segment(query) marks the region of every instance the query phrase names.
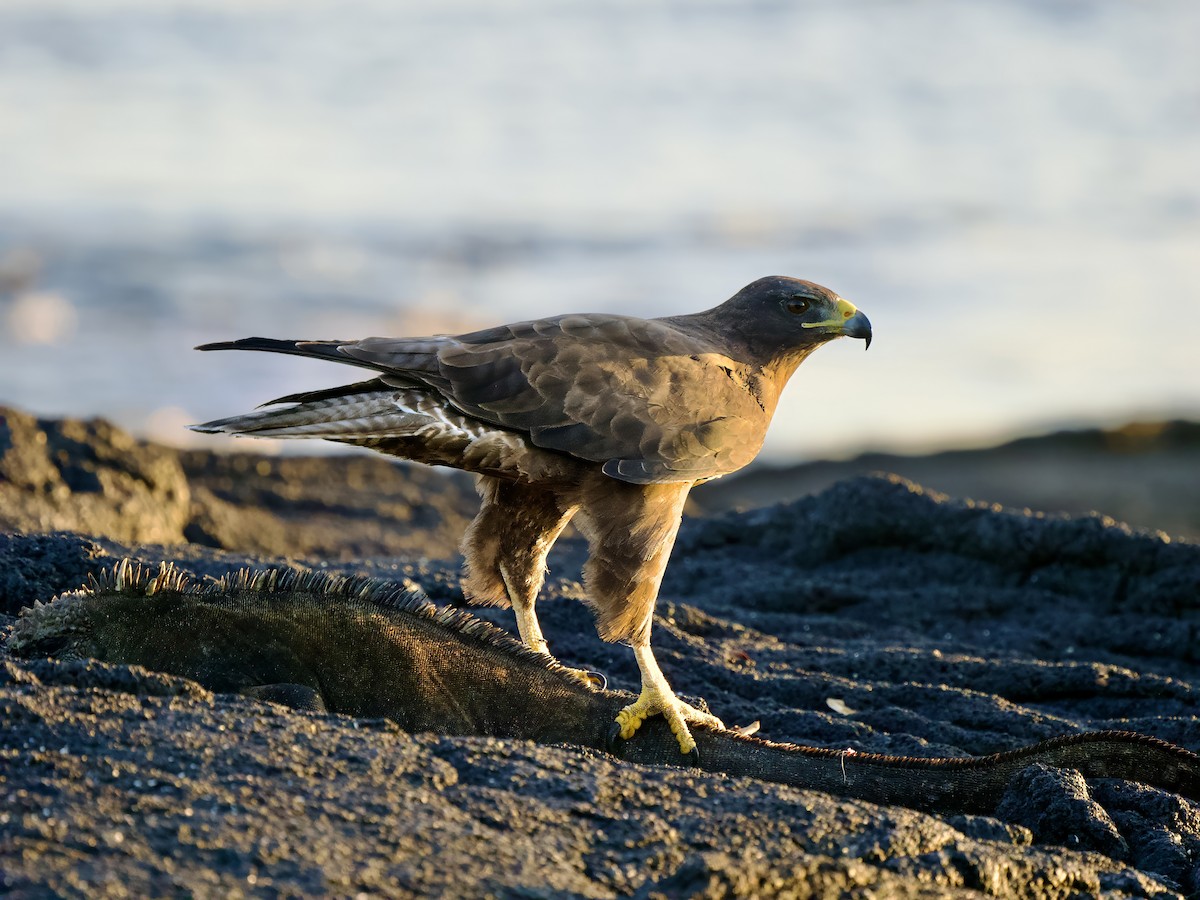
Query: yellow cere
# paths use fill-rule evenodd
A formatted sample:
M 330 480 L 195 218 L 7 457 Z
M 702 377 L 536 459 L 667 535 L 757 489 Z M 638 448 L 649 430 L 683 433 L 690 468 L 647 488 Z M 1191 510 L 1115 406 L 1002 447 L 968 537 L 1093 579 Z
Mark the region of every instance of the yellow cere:
M 836 312 L 834 316 L 828 319 L 813 323 L 801 323 L 803 328 L 833 327 L 842 325 L 844 321 L 849 319 L 857 313 L 857 308 L 852 304 L 844 299 L 839 297 L 835 306 Z

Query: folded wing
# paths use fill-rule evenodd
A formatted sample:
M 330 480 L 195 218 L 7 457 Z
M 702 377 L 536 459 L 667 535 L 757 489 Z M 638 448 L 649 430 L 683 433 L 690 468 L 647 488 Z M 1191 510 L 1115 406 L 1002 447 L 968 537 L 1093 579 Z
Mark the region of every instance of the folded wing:
M 609 476 L 634 483 L 681 482 L 711 478 L 740 468 L 758 452 L 769 418 L 744 371 L 699 337 L 681 332 L 665 322 L 607 315 L 569 315 L 494 328 L 463 335 L 406 339 L 370 338 L 355 342 L 306 342 L 251 339 L 203 348 L 258 349 L 331 359 L 381 372 L 381 383 L 404 389 L 423 386 L 459 412 L 488 424 L 523 434 L 534 446 L 602 464 Z M 292 395 L 275 402 L 320 399 L 314 395 Z

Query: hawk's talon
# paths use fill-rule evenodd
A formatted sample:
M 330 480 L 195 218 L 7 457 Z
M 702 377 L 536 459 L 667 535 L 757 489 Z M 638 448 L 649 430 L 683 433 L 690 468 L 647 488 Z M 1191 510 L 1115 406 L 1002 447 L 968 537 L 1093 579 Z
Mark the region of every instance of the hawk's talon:
M 606 734 L 605 745 L 606 750 L 613 755 L 620 758 L 622 756 L 621 749 L 624 741 L 621 737 L 621 731 L 622 725 L 618 722 L 613 722 Z
M 626 740 L 622 735 L 622 725 L 620 721 L 614 721 L 606 733 L 605 742 L 605 751 L 618 758 L 624 758 L 623 748 Z M 699 768 L 700 764 L 700 756 L 698 748 L 694 744 L 691 750 L 683 754 L 686 763 L 692 767 Z
M 567 674 L 590 689 L 602 691 L 606 690 L 608 682 L 606 676 L 602 673 L 584 669 L 563 666 Z
M 636 700 L 619 711 L 615 720 L 621 738 L 627 740 L 633 737 L 647 717 L 656 714 L 662 714 L 679 744 L 680 752 L 691 759 L 699 760 L 696 744 L 688 726 L 688 722 L 705 725 L 720 730 L 725 730 L 724 724 L 717 718 L 682 701 L 668 690 L 662 691 L 646 685 Z

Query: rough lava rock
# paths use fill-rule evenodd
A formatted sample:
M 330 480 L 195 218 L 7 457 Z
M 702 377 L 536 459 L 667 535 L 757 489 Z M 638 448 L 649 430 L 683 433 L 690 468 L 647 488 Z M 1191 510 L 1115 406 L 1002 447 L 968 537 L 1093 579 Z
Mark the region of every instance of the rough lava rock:
M 193 492 L 192 514 L 181 535 L 189 542 L 222 549 L 270 555 L 296 555 L 349 560 L 366 556 L 393 555 L 447 559 L 455 557 L 462 532 L 479 507 L 472 477 L 462 472 L 394 461 L 363 453 L 334 457 L 273 457 L 255 453 L 217 454 L 181 450 L 180 461 Z
M 1200 896 L 1200 809 L 1183 798 L 1144 786 L 1033 767 L 1014 780 L 995 816 L 940 816 L 743 779 L 620 763 L 599 752 L 510 741 L 404 733 L 391 723 L 298 712 L 208 692 L 180 679 L 95 661 L 26 661 L 0 657 L 0 892 L 15 896 L 344 896 L 823 897 L 842 896 L 1155 897 Z M 1082 730 L 1133 729 L 1200 750 L 1196 681 L 1200 548 L 1091 517 L 1074 519 L 1017 513 L 937 495 L 898 479 L 863 477 L 791 504 L 685 523 L 663 590 L 653 641 L 666 674 L 684 695 L 701 696 L 730 725 L 761 719 L 764 737 L 836 748 L 930 756 L 986 753 Z M 97 526 L 90 534 L 0 535 L 0 612 L 78 585 L 85 572 L 127 554 L 148 563 L 171 558 L 192 573 L 218 575 L 247 563 L 279 562 L 197 543 L 129 546 Z M 578 583 L 584 548 L 572 538 L 557 549 L 539 611 L 552 648 L 564 662 L 606 672 L 616 687 L 635 689 L 638 673 L 628 649 L 598 641 Z M 236 473 L 227 459 L 187 462 L 230 507 L 287 521 L 315 497 L 336 498 L 343 462 L 307 460 L 299 470 L 320 486 L 287 503 L 288 478 L 257 483 Z M 455 563 L 389 551 L 355 559 L 331 551 L 283 563 L 420 583 L 440 603 L 461 603 Z M 485 609 L 476 613 L 511 628 L 510 612 Z M 419 532 L 423 514 L 412 513 L 406 527 Z
M 1176 420 L 1129 423 L 1115 428 L 1065 431 L 1017 439 L 994 447 L 945 451 L 923 455 L 869 453 L 844 461 L 817 461 L 782 467 L 759 461 L 735 476 L 700 485 L 690 496 L 695 510 L 710 513 L 758 507 L 817 493 L 840 481 L 871 473 L 893 473 L 951 495 L 997 502 L 1010 507 L 1079 514 L 1096 510 L 1140 528 L 1160 529 L 1178 537 L 1200 541 L 1200 480 L 1194 476 L 1200 467 L 1200 423 Z
M 39 532 L 65 530 L 104 535 L 130 543 L 144 542 L 167 543 L 179 541 L 189 514 L 190 490 L 175 452 L 137 440 L 104 420 L 42 420 L 10 408 L 0 408 L 0 530 Z
M 195 544 L 245 553 L 350 559 L 389 554 L 446 559 L 454 557 L 461 534 L 479 506 L 471 477 L 463 473 L 391 461 L 363 453 L 334 457 L 282 457 L 253 452 L 222 454 L 178 450 L 137 439 L 104 420 L 42 420 L 15 409 L 0 406 L 0 531 L 38 532 L 73 531 L 131 544 Z

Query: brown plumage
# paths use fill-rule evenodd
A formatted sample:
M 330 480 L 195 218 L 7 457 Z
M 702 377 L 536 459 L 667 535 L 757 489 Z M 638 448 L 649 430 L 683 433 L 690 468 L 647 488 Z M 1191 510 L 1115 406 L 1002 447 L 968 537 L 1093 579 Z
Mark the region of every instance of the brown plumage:
M 251 338 L 198 348 L 265 350 L 328 359 L 373 370 L 377 377 L 349 386 L 281 397 L 266 406 L 292 405 L 195 426 L 198 431 L 281 437 L 316 437 L 354 444 L 416 461 L 476 472 L 483 506 L 464 537 L 465 593 L 475 602 L 514 606 L 521 637 L 534 649 L 547 650 L 534 611 L 548 551 L 565 525 L 572 520 L 590 544 L 584 584 L 603 639 L 631 643 L 643 674 L 643 697 L 618 720 L 627 738 L 647 714 L 664 712 L 688 753 L 694 746 L 685 722 L 721 723 L 675 699 L 648 649 L 653 606 L 691 485 L 738 470 L 757 455 L 785 383 L 800 362 L 820 344 L 843 335 L 871 340 L 870 323 L 852 305 L 824 287 L 778 275 L 758 280 L 718 307 L 694 315 L 649 319 L 597 314 L 559 316 L 455 336 L 344 341 L 300 341 Z

